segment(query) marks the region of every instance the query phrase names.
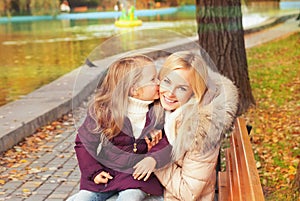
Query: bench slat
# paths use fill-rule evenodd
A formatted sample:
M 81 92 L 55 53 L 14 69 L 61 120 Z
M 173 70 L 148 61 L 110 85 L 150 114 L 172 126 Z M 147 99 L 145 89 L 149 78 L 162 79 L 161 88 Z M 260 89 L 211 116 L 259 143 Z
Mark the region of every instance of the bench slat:
M 226 172 L 218 172 L 218 176 L 219 188 L 218 201 L 223 201 L 227 199 L 228 197 L 227 179 L 227 177 Z
M 241 189 L 242 191 L 241 176 L 241 167 L 240 169 L 241 164 L 241 162 L 240 164 L 241 158 L 240 153 L 238 147 L 238 142 L 234 132 L 232 134 L 230 138 L 231 154 L 231 158 L 233 170 L 232 175 L 233 173 L 233 181 L 234 197 L 238 198 L 233 200 L 243 200 L 242 198 L 242 194 Z
M 264 198 L 260 181 L 256 166 L 256 164 L 252 148 L 246 127 L 246 124 L 244 119 L 240 118 L 238 118 L 236 122 L 236 129 L 238 129 L 234 134 L 239 142 L 240 146 L 239 149 L 241 153 L 241 156 L 243 156 L 243 160 L 241 160 L 241 169 L 244 170 L 243 172 L 243 176 L 242 178 L 244 183 L 245 199 L 243 200 L 249 200 L 253 201 L 257 200 L 261 201 L 265 199 Z
M 229 148 L 225 150 L 225 155 L 226 159 L 229 159 L 227 160 L 226 161 L 226 172 L 228 193 L 227 196 L 228 198 L 225 197 L 225 200 L 228 201 L 233 201 L 234 189 L 232 188 L 233 186 L 233 176 L 232 171 L 233 173 L 232 166 L 231 153 Z

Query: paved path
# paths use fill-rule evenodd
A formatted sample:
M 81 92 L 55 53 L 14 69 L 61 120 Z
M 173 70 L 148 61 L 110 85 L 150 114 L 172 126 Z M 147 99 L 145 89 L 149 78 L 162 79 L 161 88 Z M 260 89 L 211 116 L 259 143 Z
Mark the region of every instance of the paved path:
M 28 138 L 24 143 L 6 152 L 0 162 L 0 200 L 8 200 L 19 201 L 24 200 L 41 201 L 45 200 L 50 201 L 61 201 L 78 191 L 80 174 L 77 164 L 75 153 L 73 148 L 76 129 L 74 122 L 80 124 L 86 112 L 85 102 L 82 106 L 73 111 L 73 116 L 66 117 L 64 121 L 45 127 L 33 136 Z M 292 32 L 299 31 L 298 23 L 293 18 L 284 23 L 257 33 L 247 34 L 245 38 L 246 47 L 249 48 L 277 38 L 284 37 Z
M 246 48 L 251 48 L 251 47 L 259 45 L 272 40 L 279 39 L 282 37 L 286 37 L 286 36 L 298 31 L 299 33 L 300 28 L 298 25 L 300 22 L 295 20 L 295 18 L 291 18 L 283 23 L 274 26 L 260 31 L 255 33 L 246 34 L 245 39 L 245 44 Z

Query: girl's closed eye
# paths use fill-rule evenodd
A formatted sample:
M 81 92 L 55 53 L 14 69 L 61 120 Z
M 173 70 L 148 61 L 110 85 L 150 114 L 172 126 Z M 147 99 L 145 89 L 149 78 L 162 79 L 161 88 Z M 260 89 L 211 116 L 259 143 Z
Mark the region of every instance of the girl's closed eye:
M 163 81 L 164 84 L 170 84 L 171 82 L 168 78 L 164 78 Z

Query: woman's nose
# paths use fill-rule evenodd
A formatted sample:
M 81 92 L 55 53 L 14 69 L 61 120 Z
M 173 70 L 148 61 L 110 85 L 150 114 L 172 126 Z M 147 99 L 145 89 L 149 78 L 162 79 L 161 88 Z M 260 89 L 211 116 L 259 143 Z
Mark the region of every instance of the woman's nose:
M 163 88 L 165 89 L 165 93 L 168 93 L 166 94 L 175 96 L 175 88 L 170 87 L 172 86 L 166 87 L 164 86 Z

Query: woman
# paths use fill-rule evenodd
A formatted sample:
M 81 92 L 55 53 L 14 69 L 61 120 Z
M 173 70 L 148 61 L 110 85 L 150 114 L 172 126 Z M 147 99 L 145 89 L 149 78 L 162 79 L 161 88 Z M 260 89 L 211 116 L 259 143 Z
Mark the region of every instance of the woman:
M 172 155 L 172 163 L 159 170 L 155 171 L 155 174 L 165 188 L 164 197 L 164 201 L 175 200 L 187 201 L 198 200 L 213 200 L 216 177 L 215 169 L 219 152 L 221 140 L 225 132 L 230 129 L 234 120 L 237 108 L 238 96 L 237 89 L 230 80 L 219 74 L 211 70 L 203 56 L 197 55 L 193 53 L 184 51 L 175 53 L 169 56 L 166 60 L 159 74 L 160 84 L 160 100 L 161 104 L 165 110 L 165 122 L 164 129 L 169 142 L 173 146 Z

